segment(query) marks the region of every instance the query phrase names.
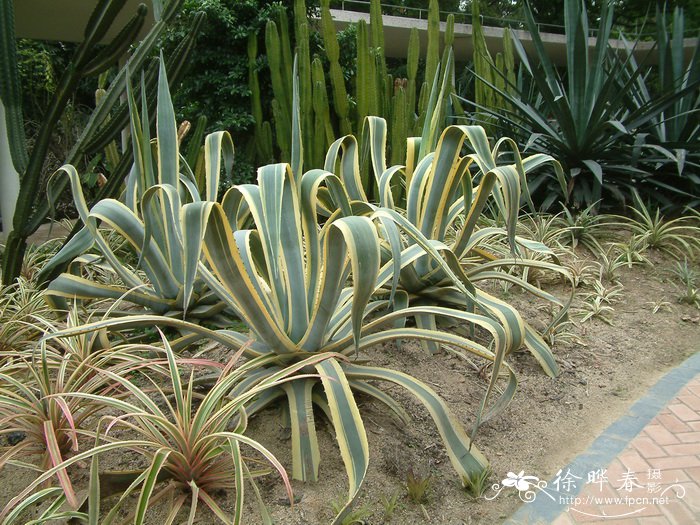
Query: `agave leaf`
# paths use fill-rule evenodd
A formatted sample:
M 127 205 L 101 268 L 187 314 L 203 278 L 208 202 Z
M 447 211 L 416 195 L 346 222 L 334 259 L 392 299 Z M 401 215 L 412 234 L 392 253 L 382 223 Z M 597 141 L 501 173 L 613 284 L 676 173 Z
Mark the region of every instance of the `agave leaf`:
M 292 474 L 294 479 L 303 480 L 317 481 L 320 458 L 312 406 L 312 390 L 317 381 L 308 379 L 303 381 L 295 381 L 285 384 L 284 388 L 289 404 L 289 414 L 291 423 L 292 437 L 293 470 Z
M 333 521 L 334 524 L 341 524 L 343 519 L 351 509 L 352 505 L 358 494 L 365 477 L 368 465 L 369 455 L 367 439 L 363 423 L 345 374 L 337 360 L 329 359 L 315 366 L 321 375 L 336 435 L 342 458 L 345 465 L 349 484 L 349 493 L 345 504 Z
M 352 379 L 372 379 L 392 382 L 403 387 L 413 394 L 428 410 L 436 425 L 446 447 L 452 465 L 463 478 L 472 474 L 481 472 L 488 466 L 488 462 L 481 452 L 471 444 L 470 440 L 453 414 L 441 399 L 430 387 L 418 380 L 401 372 L 382 368 L 348 364 L 344 366 L 345 374 Z

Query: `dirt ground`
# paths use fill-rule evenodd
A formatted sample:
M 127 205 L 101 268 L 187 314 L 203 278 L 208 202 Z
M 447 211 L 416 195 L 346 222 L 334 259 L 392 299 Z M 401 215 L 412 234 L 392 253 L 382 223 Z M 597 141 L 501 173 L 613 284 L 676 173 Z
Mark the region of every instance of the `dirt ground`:
M 642 267 L 623 271 L 620 279 L 624 291 L 612 317 L 612 326 L 596 318 L 577 326 L 575 332 L 581 343 L 562 344 L 553 348 L 562 372 L 556 380 L 546 377 L 530 354 L 520 354 L 510 359 L 519 380 L 519 388 L 513 401 L 503 414 L 481 427 L 475 444 L 490 459 L 493 472 L 488 485 L 504 479 L 509 471 L 517 473 L 521 470 L 547 480 L 586 448 L 607 426 L 618 418 L 666 372 L 700 349 L 700 312 L 695 308 L 676 303 L 677 289 L 664 272 Z M 368 524 L 390 523 L 475 524 L 493 525 L 501 522 L 516 510 L 520 502 L 515 492 L 505 492 L 493 501 L 472 498 L 462 488 L 441 445 L 440 438 L 426 410 L 407 395 L 403 398 L 415 419 L 410 427 L 402 427 L 377 407 L 365 407 L 370 451 L 370 467 L 358 506 L 366 506 L 369 514 L 361 518 Z M 427 356 L 416 343 L 404 344 L 401 352 L 388 347 L 369 356 L 376 365 L 399 369 L 430 384 L 464 422 L 472 422 L 485 383 L 467 363 L 450 355 Z M 333 441 L 332 428 L 325 426 L 321 432 L 322 460 L 320 482 L 315 485 L 295 485 L 295 494 L 300 500 L 293 509 L 280 505 L 270 507 L 281 524 L 325 523 L 332 517 L 331 501 L 340 501 L 346 490 L 342 465 Z M 422 507 L 409 501 L 405 489 L 406 472 L 409 468 L 431 476 L 428 500 Z M 509 300 L 521 309 L 526 318 L 541 318 L 542 314 L 526 295 L 513 292 Z M 398 505 L 391 519 L 386 521 L 382 498 L 387 498 L 398 492 Z M 286 441 L 278 435 L 269 445 L 279 457 L 289 461 Z M 274 418 L 260 418 L 260 438 L 275 433 Z M 652 315 L 652 302 L 669 301 L 672 305 Z M 283 490 L 278 485 L 276 495 L 270 501 L 282 502 Z M 666 268 L 665 259 L 657 255 L 655 268 Z
M 488 485 L 504 479 L 507 473 L 524 471 L 547 480 L 588 445 L 668 370 L 676 366 L 700 347 L 700 310 L 677 302 L 679 291 L 667 271 L 669 260 L 658 254 L 650 254 L 654 265 L 621 271 L 622 297 L 613 305 L 612 326 L 596 318 L 574 327 L 571 340 L 561 340 L 553 349 L 562 372 L 556 380 L 547 377 L 528 353 L 513 355 L 509 360 L 519 379 L 518 393 L 506 412 L 482 426 L 474 444 L 491 460 L 492 472 Z M 360 399 L 362 416 L 368 430 L 370 465 L 358 504 L 358 524 L 499 524 L 521 504 L 514 491 L 506 491 L 493 501 L 473 498 L 464 491 L 446 456 L 439 435 L 425 409 L 397 387 L 391 393 L 403 401 L 414 420 L 406 428 L 374 403 Z M 443 398 L 469 430 L 486 382 L 468 362 L 446 354 L 427 356 L 416 343 L 407 342 L 399 350 L 394 344 L 375 349 L 362 356 L 375 365 L 398 369 L 429 383 Z M 321 455 L 320 482 L 314 484 L 294 482 L 296 504 L 290 509 L 279 477 L 269 476 L 260 481 L 263 496 L 276 523 L 287 525 L 328 523 L 334 515 L 333 502 L 342 502 L 347 492 L 345 473 L 331 427 L 319 413 L 317 420 Z M 266 445 L 288 468 L 291 464 L 289 434 L 283 430 L 273 408 L 251 419 L 250 435 Z M 430 478 L 427 502 L 421 505 L 410 502 L 404 485 L 408 469 Z M 29 476 L 7 467 L 0 475 L 0 505 L 27 484 Z M 529 296 L 512 289 L 508 297 L 534 325 L 546 315 Z M 259 523 L 251 491 L 246 503 L 251 505 L 244 524 Z M 385 500 L 395 495 L 397 504 L 391 517 L 387 517 Z M 154 509 L 148 523 L 160 523 L 167 510 Z M 203 514 L 197 523 L 215 523 L 214 517 Z M 652 313 L 653 304 L 668 301 L 657 313 Z M 580 298 L 574 301 L 574 308 L 582 303 Z M 564 289 L 547 288 L 559 294 Z

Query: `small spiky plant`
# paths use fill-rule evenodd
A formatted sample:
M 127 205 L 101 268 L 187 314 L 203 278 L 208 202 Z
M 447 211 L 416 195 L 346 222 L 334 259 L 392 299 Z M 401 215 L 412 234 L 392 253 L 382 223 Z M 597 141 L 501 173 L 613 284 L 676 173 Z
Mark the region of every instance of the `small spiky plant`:
M 21 276 L 15 283 L 4 287 L 0 287 L 0 353 L 5 357 L 0 357 L 0 363 L 12 358 L 16 352 L 21 352 L 36 342 L 41 336 L 43 332 L 36 324 L 38 320 L 45 318 L 51 318 L 53 315 L 45 300 L 43 292 L 38 290 L 28 281 Z
M 679 302 L 693 305 L 700 306 L 700 290 L 698 290 L 697 282 L 700 278 L 700 274 L 686 259 L 682 261 L 678 261 L 670 271 L 678 278 L 681 283 L 682 294 L 679 298 Z
M 144 353 L 130 346 L 100 348 L 96 343 L 98 333 L 93 335 L 88 349 L 80 353 L 72 351 L 70 345 L 50 344 L 45 340 L 20 353 L 13 352 L 13 360 L 0 369 L 0 436 L 7 436 L 9 445 L 0 449 L 0 469 L 8 463 L 42 472 L 50 469 L 57 478 L 69 503 L 75 507 L 78 501 L 66 469 L 58 467 L 68 457 L 78 452 L 80 436 L 91 435 L 89 421 L 104 407 L 85 400 L 93 396 L 113 396 L 116 400 L 125 393 L 110 377 L 138 367 Z
M 565 207 L 559 217 L 559 225 L 566 233 L 565 239 L 571 247 L 575 249 L 579 244 L 587 249 L 594 254 L 599 254 L 602 250 L 600 240 L 603 236 L 607 217 L 596 212 L 599 203 L 596 202 L 588 206 L 577 212 L 573 212 Z
M 112 413 L 101 418 L 95 436 L 95 447 L 55 463 L 24 490 L 11 500 L 0 515 L 0 519 L 6 516 L 43 482 L 58 474 L 67 479 L 66 470 L 71 464 L 93 457 L 88 505 L 91 515 L 101 516 L 99 498 L 121 493 L 120 497 L 99 523 L 112 523 L 129 495 L 139 494 L 131 519 L 135 525 L 146 523 L 146 512 L 156 502 L 169 495 L 173 498 L 166 525 L 174 523 L 185 503 L 191 501 L 187 524 L 193 524 L 200 503 L 209 508 L 221 522 L 238 524 L 242 521 L 245 481 L 253 483 L 254 493 L 260 498 L 252 478 L 266 472 L 258 469 L 251 471 L 241 451 L 241 444 L 247 445 L 263 456 L 281 475 L 291 500 L 291 486 L 283 467 L 271 453 L 259 443 L 244 435 L 247 424 L 245 405 L 255 396 L 269 388 L 280 385 L 288 377 L 329 357 L 314 356 L 256 382 L 248 382 L 242 394 L 231 395 L 232 391 L 251 371 L 270 361 L 270 356 L 250 360 L 241 366 L 235 366 L 242 352 L 237 352 L 227 365 L 201 359 L 177 359 L 167 340 L 163 339 L 163 347 L 143 346 L 150 352 L 159 352 L 163 357 L 129 364 L 120 370 L 97 368 L 100 380 L 119 387 L 129 398 L 78 391 L 67 391 L 49 397 L 61 405 L 73 402 L 111 409 Z M 98 455 L 109 451 L 130 451 L 142 456 L 148 465 L 145 469 L 128 473 L 99 472 Z M 194 368 L 220 369 L 219 379 L 203 397 L 194 392 Z M 221 490 L 234 492 L 234 509 L 232 517 L 217 503 L 216 494 Z M 62 484 L 68 503 L 75 509 L 78 503 L 68 480 Z M 141 375 L 147 386 L 140 386 L 126 375 L 137 370 L 149 371 Z M 192 366 L 186 387 L 181 377 L 183 366 Z M 134 439 L 122 439 L 114 434 L 121 428 L 129 433 Z M 264 521 L 269 518 L 260 500 Z M 163 371 L 154 378 L 151 371 Z
M 638 193 L 633 191 L 634 205 L 629 208 L 632 213 L 632 217 L 617 217 L 620 226 L 627 228 L 636 237 L 648 247 L 664 252 L 679 260 L 685 257 L 692 257 L 700 248 L 700 228 L 692 217 L 681 217 L 670 220 L 662 216 L 659 209 L 652 210 L 645 205 Z

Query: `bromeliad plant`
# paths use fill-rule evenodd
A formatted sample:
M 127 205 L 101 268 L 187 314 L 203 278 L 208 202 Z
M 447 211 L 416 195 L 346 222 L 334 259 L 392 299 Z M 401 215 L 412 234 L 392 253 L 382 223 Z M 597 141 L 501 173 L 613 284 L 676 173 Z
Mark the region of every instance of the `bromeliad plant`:
M 38 318 L 51 316 L 51 311 L 46 303 L 44 293 L 36 289 L 33 284 L 20 277 L 15 283 L 8 286 L 0 287 L 0 351 L 7 359 L 11 359 L 15 353 L 19 354 L 27 348 L 31 346 L 43 335 L 40 327 L 35 326 Z M 0 360 L 1 364 L 5 360 Z
M 198 515 L 198 505 L 203 504 L 223 523 L 242 523 L 245 483 L 250 482 L 258 500 L 264 522 L 270 522 L 270 518 L 261 500 L 253 478 L 268 473 L 268 469 L 252 468 L 247 465 L 261 461 L 243 456 L 241 445 L 247 445 L 257 452 L 280 473 L 291 500 L 291 487 L 284 468 L 266 448 L 244 434 L 248 421 L 245 406 L 255 395 L 280 385 L 292 375 L 325 359 L 323 355 L 311 356 L 284 370 L 278 370 L 253 384 L 249 382 L 240 394 L 232 395 L 232 391 L 260 367 L 271 361 L 270 355 L 238 364 L 242 351 L 237 352 L 226 365 L 202 359 L 177 359 L 167 340 L 163 339 L 163 347 L 149 346 L 135 347 L 160 357 L 131 362 L 123 369 L 91 367 L 95 379 L 118 387 L 123 395 L 117 396 L 86 390 L 65 390 L 46 397 L 61 406 L 77 404 L 100 409 L 110 409 L 113 414 L 101 416 L 96 432 L 89 433 L 95 438 L 95 446 L 67 459 L 53 461 L 49 468 L 23 491 L 11 500 L 0 515 L 9 524 L 22 514 L 28 494 L 56 474 L 62 479 L 64 492 L 56 502 L 67 501 L 74 511 L 63 517 L 74 517 L 105 525 L 113 522 L 130 495 L 139 495 L 130 519 L 137 525 L 145 523 L 147 510 L 168 495 L 173 499 L 164 524 L 169 525 L 175 522 L 188 499 L 190 503 L 187 523 L 192 524 Z M 100 471 L 99 456 L 108 451 L 134 452 L 146 461 L 147 467 L 138 471 Z M 92 458 L 88 500 L 80 506 L 65 472 L 72 464 Z M 221 374 L 205 396 L 194 391 L 195 369 L 204 370 L 218 369 Z M 226 513 L 218 502 L 217 491 L 233 491 L 233 516 Z M 119 495 L 119 499 L 106 510 L 101 507 L 100 500 Z M 191 367 L 188 383 L 181 377 L 184 366 Z M 142 380 L 137 381 L 126 374 L 140 370 Z M 127 440 L 119 433 L 123 430 L 130 434 Z
M 57 306 L 65 308 L 65 298 L 94 299 L 125 299 L 155 313 L 195 320 L 214 317 L 226 308 L 196 275 L 201 253 L 202 225 L 197 215 L 202 196 L 209 201 L 216 201 L 222 167 L 230 175 L 233 155 L 233 145 L 227 132 L 210 134 L 205 141 L 205 188 L 197 188 L 195 175 L 180 155 L 174 112 L 169 92 L 164 63 L 161 58 L 157 111 L 157 139 L 151 142 L 145 93 L 142 94 L 142 112 L 138 111 L 131 87 L 127 88 L 131 113 L 131 130 L 134 161 L 122 200 L 104 199 L 88 210 L 77 171 L 70 165 L 63 166 L 57 174 L 67 175 L 72 187 L 75 205 L 84 228 L 64 246 L 43 271 L 45 275 L 61 264 L 71 260 L 68 270 L 50 283 L 48 291 Z M 98 220 L 112 229 L 126 240 L 138 258 L 138 267 L 143 273 L 133 270 L 116 255 L 98 227 Z M 100 284 L 81 276 L 82 267 L 98 264 L 109 267 L 122 284 Z M 100 255 L 89 253 L 94 246 Z
M 0 352 L 0 358 L 9 361 L 0 370 L 0 435 L 8 438 L 10 445 L 0 449 L 0 469 L 8 463 L 39 472 L 53 469 L 69 503 L 75 507 L 78 501 L 66 469 L 56 467 L 71 455 L 77 453 L 81 438 L 90 434 L 90 420 L 104 407 L 73 397 L 57 397 L 65 395 L 74 396 L 108 395 L 118 399 L 124 393 L 109 376 L 140 368 L 145 353 L 134 346 L 111 346 L 103 330 L 70 338 L 48 342 L 44 340 L 25 349 Z M 34 324 L 35 329 L 50 334 L 58 329 L 47 321 Z M 77 325 L 76 310 L 70 310 L 68 327 Z

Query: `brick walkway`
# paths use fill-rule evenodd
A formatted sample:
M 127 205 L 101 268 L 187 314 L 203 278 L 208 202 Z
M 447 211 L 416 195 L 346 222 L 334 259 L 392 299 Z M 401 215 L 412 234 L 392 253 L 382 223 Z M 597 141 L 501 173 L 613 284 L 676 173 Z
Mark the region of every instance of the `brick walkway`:
M 505 525 L 567 525 L 586 524 L 625 525 L 700 525 L 700 354 L 696 354 L 661 380 L 619 420 L 608 428 L 593 444 L 590 449 L 560 471 L 556 477 L 548 482 L 544 491 L 538 491 L 534 502 L 525 504 L 507 521 Z
M 577 496 L 582 503 L 572 505 L 554 521 L 553 525 L 572 525 L 578 523 L 605 523 L 611 525 L 689 525 L 700 523 L 700 376 L 698 376 L 634 438 L 629 445 L 607 468 L 606 476 L 607 482 L 589 483 Z M 599 474 L 594 471 L 593 480 Z

